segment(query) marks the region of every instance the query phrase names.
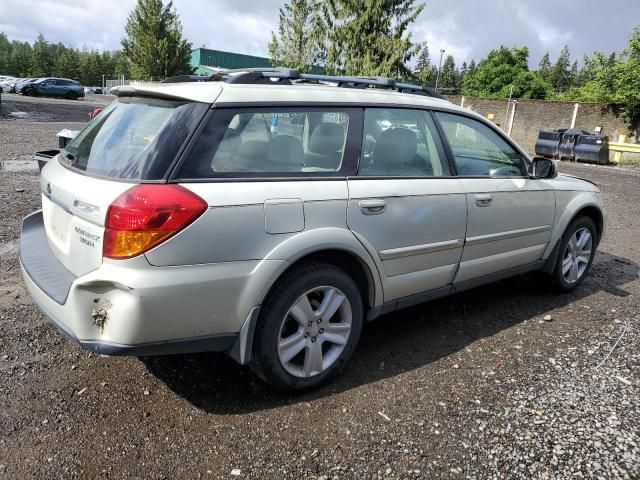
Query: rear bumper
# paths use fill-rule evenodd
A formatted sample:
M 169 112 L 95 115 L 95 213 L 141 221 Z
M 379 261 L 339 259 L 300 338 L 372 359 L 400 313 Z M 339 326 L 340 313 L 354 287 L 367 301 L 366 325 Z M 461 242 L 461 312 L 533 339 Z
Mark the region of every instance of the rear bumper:
M 254 261 L 170 267 L 152 267 L 143 255 L 130 260 L 116 261 L 105 260 L 99 268 L 77 278 L 56 259 L 49 246 L 40 211 L 24 219 L 20 248 L 21 268 L 27 288 L 36 305 L 63 333 L 90 351 L 110 355 L 153 355 L 207 351 L 230 351 L 253 308 L 259 303 L 259 291 L 252 286 L 259 266 L 276 270 L 280 268 L 279 262 L 262 262 Z
M 39 309 L 65 336 L 79 344 L 84 348 L 95 353 L 112 356 L 148 356 L 187 353 L 192 353 L 209 351 L 226 352 L 230 350 L 238 338 L 238 334 L 216 334 L 195 338 L 176 339 L 136 344 L 126 344 L 118 343 L 107 340 L 94 339 L 88 340 L 79 338 L 69 325 L 62 318 L 58 316 L 60 312 L 53 313 L 53 310 L 59 310 L 52 306 L 51 300 L 32 280 L 22 264 L 23 274 L 27 288 L 32 298 Z

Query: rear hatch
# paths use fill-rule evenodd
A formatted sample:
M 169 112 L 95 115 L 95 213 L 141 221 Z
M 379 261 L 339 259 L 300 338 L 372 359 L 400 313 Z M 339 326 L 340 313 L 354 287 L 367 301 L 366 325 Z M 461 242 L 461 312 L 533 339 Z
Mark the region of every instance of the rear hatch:
M 43 218 L 49 244 L 56 258 L 77 277 L 100 267 L 102 262 L 105 218 L 110 205 L 127 190 L 140 183 L 165 183 L 176 159 L 209 108 L 209 104 L 195 102 L 144 97 L 124 97 L 115 101 L 85 127 L 63 151 L 42 169 L 41 180 Z

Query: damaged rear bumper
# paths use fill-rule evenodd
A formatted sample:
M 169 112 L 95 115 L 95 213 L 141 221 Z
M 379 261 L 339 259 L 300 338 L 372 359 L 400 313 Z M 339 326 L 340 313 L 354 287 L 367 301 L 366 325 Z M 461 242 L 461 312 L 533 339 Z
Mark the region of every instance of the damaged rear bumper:
M 84 348 L 97 354 L 113 356 L 149 356 L 173 354 L 205 352 L 205 351 L 228 352 L 236 342 L 239 334 L 215 334 L 196 338 L 176 339 L 135 344 L 123 344 L 105 340 L 86 340 L 78 338 L 71 328 L 49 311 L 50 304 L 36 293 L 37 286 L 32 281 L 22 266 L 23 273 L 28 290 L 39 309 L 60 331 L 70 339 L 78 343 Z M 41 290 L 39 293 L 44 294 Z
M 20 261 L 25 284 L 36 305 L 63 333 L 90 351 L 107 355 L 131 355 L 138 356 L 213 351 L 230 352 L 234 357 L 233 352 L 239 348 L 237 342 L 246 320 L 254 307 L 243 301 L 241 295 L 258 262 L 232 262 L 220 264 L 167 267 L 152 267 L 144 256 L 122 261 L 105 260 L 99 268 L 77 278 L 55 258 L 48 243 L 40 211 L 24 219 L 20 248 Z

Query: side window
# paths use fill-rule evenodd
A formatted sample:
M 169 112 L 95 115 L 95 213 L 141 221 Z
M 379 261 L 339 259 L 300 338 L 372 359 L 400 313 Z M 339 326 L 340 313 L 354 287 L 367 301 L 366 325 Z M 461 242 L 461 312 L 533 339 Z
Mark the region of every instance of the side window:
M 489 127 L 478 121 L 464 116 L 446 113 L 437 112 L 436 115 L 444 131 L 451 148 L 458 174 L 462 176 L 522 176 L 522 156 L 505 140 L 499 134 Z
M 362 153 L 359 171 L 359 176 L 400 176 L 421 177 L 444 176 L 450 175 L 449 167 L 432 118 L 429 112 L 419 110 L 401 109 L 386 109 L 372 108 L 365 111 Z
M 303 111 L 295 110 L 261 111 L 221 109 L 213 113 L 178 175 L 183 179 L 211 178 L 217 176 L 230 176 L 248 174 L 317 174 L 339 172 L 342 167 L 350 115 L 343 111 Z

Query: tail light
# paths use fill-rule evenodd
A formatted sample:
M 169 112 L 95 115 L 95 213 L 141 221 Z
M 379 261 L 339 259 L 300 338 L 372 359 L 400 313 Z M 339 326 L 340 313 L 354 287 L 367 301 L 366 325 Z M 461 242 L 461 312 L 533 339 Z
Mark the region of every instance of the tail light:
M 106 218 L 103 251 L 105 257 L 116 259 L 130 258 L 141 254 L 156 246 L 182 230 L 198 218 L 209 207 L 204 200 L 188 190 L 178 185 L 156 185 L 146 184 L 136 186 L 123 193 L 109 207 Z

